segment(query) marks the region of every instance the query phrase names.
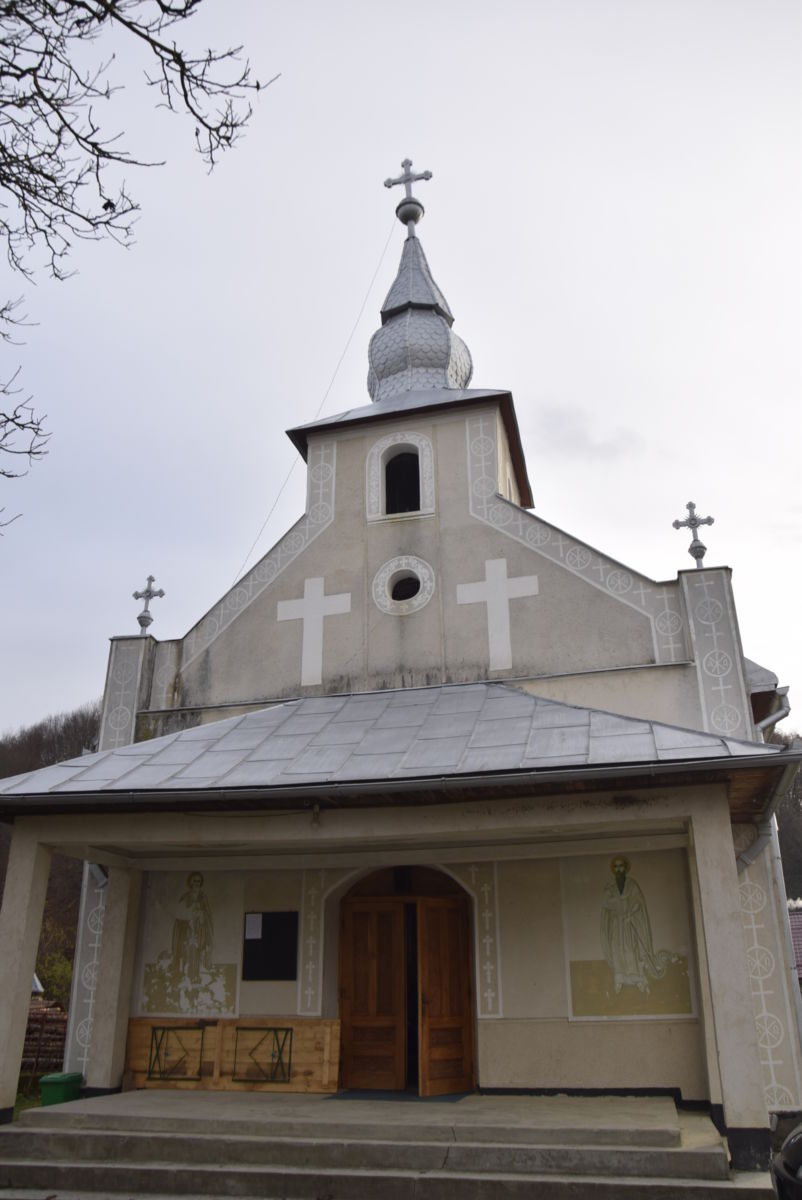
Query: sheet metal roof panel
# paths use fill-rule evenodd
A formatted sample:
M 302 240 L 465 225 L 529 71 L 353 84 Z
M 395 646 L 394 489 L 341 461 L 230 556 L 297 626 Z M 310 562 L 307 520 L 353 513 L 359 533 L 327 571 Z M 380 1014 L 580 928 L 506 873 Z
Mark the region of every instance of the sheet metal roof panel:
M 0 796 L 54 795 L 82 791 L 86 793 L 239 787 L 278 787 L 277 782 L 322 776 L 344 786 L 353 781 L 468 774 L 472 772 L 509 772 L 544 765 L 550 770 L 580 765 L 653 763 L 708 759 L 757 758 L 781 754 L 781 746 L 740 741 L 545 700 L 501 683 L 438 686 L 344 697 L 297 700 L 116 750 L 108 750 L 12 778 L 0 780 Z

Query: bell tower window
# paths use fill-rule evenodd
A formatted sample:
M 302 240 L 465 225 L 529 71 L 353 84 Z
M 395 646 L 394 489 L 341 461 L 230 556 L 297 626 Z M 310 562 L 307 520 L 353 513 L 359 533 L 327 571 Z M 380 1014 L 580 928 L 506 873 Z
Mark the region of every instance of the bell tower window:
M 416 431 L 401 431 L 383 436 L 371 446 L 366 457 L 366 514 L 368 522 L 402 518 L 416 518 L 433 514 L 435 510 L 435 481 L 433 445 L 428 437 Z
M 420 474 L 418 453 L 405 450 L 387 460 L 385 471 L 385 483 L 386 511 L 388 515 L 401 513 L 416 512 L 420 511 Z

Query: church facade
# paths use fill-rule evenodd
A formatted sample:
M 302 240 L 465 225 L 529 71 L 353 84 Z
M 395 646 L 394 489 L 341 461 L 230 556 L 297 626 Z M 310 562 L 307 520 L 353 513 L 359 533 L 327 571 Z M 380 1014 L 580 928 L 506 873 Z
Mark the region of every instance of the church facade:
M 51 852 L 71 854 L 86 862 L 67 1067 L 81 1071 L 90 1092 L 130 1086 L 312 1091 L 413 1089 L 424 1095 L 471 1091 L 668 1093 L 681 1102 L 709 1105 L 739 1167 L 766 1164 L 770 1112 L 802 1109 L 799 1006 L 772 815 L 801 757 L 761 739 L 784 702 L 774 678 L 743 657 L 728 569 L 701 565 L 659 584 L 536 516 L 510 392 L 470 388 L 472 364 L 416 235 L 423 208 L 411 193 L 410 163 L 397 213 L 409 235 L 369 351 L 371 404 L 288 431 L 307 467 L 307 508 L 298 522 L 183 638 L 119 637 L 111 642 L 98 753 L 0 783 L 0 812 L 15 822 L 0 928 L 2 959 L 15 985 L 0 1003 L 0 1105 L 12 1106 L 24 1030 L 23 981 L 31 976 Z

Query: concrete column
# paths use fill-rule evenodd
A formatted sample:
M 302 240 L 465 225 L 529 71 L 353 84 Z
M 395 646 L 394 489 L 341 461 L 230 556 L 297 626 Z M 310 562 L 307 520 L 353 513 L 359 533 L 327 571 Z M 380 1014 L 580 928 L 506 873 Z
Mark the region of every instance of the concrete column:
M 21 1063 L 52 852 L 37 841 L 36 835 L 22 825 L 16 825 L 13 832 L 0 917 L 0 966 L 4 983 L 0 991 L 0 1123 L 12 1120 Z
M 123 1075 L 135 951 L 139 917 L 142 878 L 141 871 L 111 867 L 105 897 L 105 911 L 96 986 L 90 1051 L 86 1074 L 86 1090 L 102 1092 L 119 1090 Z
M 708 969 L 718 1071 L 721 1084 L 724 1123 L 733 1166 L 742 1170 L 766 1169 L 770 1150 L 769 1119 L 765 1100 L 746 953 L 740 915 L 738 881 L 726 795 L 722 791 L 711 795 L 709 803 L 696 807 L 691 824 L 704 947 Z

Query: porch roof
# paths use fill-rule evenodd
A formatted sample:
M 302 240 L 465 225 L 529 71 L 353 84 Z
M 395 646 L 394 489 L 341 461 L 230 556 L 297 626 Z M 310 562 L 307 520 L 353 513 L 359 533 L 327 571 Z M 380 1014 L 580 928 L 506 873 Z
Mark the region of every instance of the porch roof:
M 373 803 L 403 791 L 410 803 L 442 802 L 445 791 L 477 794 L 482 788 L 517 785 L 521 791 L 601 788 L 627 777 L 629 788 L 673 776 L 678 783 L 708 781 L 712 772 L 742 792 L 742 816 L 758 814 L 789 762 L 800 762 L 799 748 L 751 742 L 547 700 L 502 683 L 475 683 L 294 700 L 150 740 L 92 754 L 0 781 L 0 815 L 141 808 L 160 809 L 207 806 L 236 808 L 238 803 L 291 806 L 293 797 L 308 805 L 312 795 L 325 801 Z

